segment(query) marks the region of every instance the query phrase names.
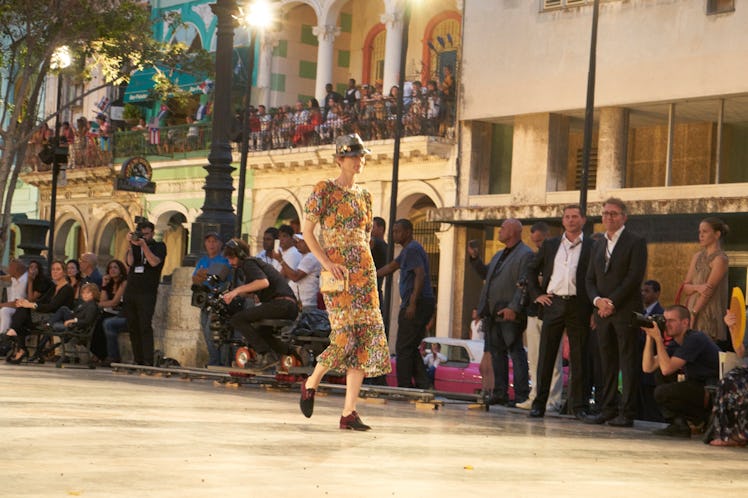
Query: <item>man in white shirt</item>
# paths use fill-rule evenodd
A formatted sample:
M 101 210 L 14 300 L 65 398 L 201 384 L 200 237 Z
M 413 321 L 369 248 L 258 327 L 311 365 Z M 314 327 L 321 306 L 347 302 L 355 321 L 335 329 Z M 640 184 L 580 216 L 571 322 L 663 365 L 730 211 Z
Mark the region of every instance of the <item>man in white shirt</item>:
M 280 261 L 274 258 L 275 247 L 275 243 L 279 238 L 279 232 L 277 228 L 273 227 L 268 227 L 263 234 L 263 250 L 255 256 L 258 259 L 273 266 L 277 271 L 281 272 L 281 266 Z
M 569 339 L 570 349 L 570 367 L 572 375 L 568 402 L 569 410 L 580 420 L 586 420 L 587 401 L 583 394 L 585 376 L 584 367 L 584 348 L 588 333 L 592 306 L 585 290 L 585 278 L 593 241 L 581 233 L 586 221 L 579 205 L 569 205 L 564 208 L 562 221 L 565 231 L 561 237 L 546 240 L 528 269 L 528 292 L 534 301 L 542 306 L 543 322 L 541 333 L 537 377 L 537 393 L 530 414 L 531 418 L 542 418 L 545 413 L 551 381 L 559 346 L 565 329 Z M 542 273 L 542 281 L 538 279 Z
M 7 301 L 0 304 L 0 334 L 6 331 L 10 326 L 11 317 L 16 311 L 15 301 L 18 299 L 25 299 L 27 296 L 27 280 L 28 276 L 25 264 L 19 260 L 12 260 L 8 266 L 8 275 L 10 278 L 10 284 L 7 288 Z
M 282 270 L 281 274 L 289 280 L 289 284 L 302 306 L 302 310 L 311 309 L 317 309 L 317 295 L 319 291 L 319 281 L 321 269 L 321 265 L 317 259 L 311 252 L 303 238 L 303 234 L 295 234 L 296 246 L 302 257 L 296 269 L 292 269 L 285 260 L 281 261 Z
M 285 263 L 290 268 L 293 270 L 297 269 L 302 257 L 302 255 L 296 247 L 296 239 L 293 238 L 295 233 L 291 225 L 283 225 L 278 229 L 279 233 L 279 251 L 273 253 L 273 257 L 277 260 L 279 264 Z

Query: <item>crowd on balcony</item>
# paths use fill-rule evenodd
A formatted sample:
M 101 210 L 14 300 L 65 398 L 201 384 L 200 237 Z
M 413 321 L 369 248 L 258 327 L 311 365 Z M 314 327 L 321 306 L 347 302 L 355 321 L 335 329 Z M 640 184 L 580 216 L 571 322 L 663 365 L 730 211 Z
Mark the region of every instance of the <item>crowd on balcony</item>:
M 61 124 L 59 146 L 67 152 L 67 169 L 104 165 L 111 163 L 112 155 L 111 139 L 112 131 L 111 122 L 105 113 L 99 113 L 93 123 L 82 116 L 76 119 L 74 127 L 66 120 Z M 27 144 L 25 165 L 27 171 L 46 171 L 51 170 L 51 164 L 44 162 L 40 156 L 44 149 L 52 146 L 55 132 L 44 122 L 33 133 Z

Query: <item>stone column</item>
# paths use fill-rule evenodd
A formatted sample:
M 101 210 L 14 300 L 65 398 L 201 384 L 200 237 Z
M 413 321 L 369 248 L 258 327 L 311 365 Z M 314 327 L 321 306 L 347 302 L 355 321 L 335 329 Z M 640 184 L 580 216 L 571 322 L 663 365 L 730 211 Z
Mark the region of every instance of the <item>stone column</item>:
M 389 11 L 381 16 L 380 20 L 386 27 L 386 39 L 384 63 L 383 86 L 383 94 L 388 95 L 391 87 L 398 84 L 399 78 L 399 71 L 402 53 L 403 31 L 403 16 L 401 12 L 397 11 Z
M 604 192 L 613 189 L 625 188 L 629 113 L 628 109 L 617 107 L 608 107 L 600 109 L 598 149 L 598 160 L 596 188 L 600 195 L 607 196 Z
M 340 33 L 340 28 L 333 25 L 322 25 L 313 27 L 313 33 L 318 39 L 319 43 L 318 48 L 315 96 L 322 107 L 326 93 L 325 88 L 327 83 L 332 83 L 333 73 L 334 40 Z
M 271 107 L 271 86 L 272 64 L 272 54 L 274 47 L 279 43 L 275 35 L 265 32 L 261 32 L 259 39 L 260 44 L 257 77 L 257 98 L 256 103 L 263 105 L 268 109 Z

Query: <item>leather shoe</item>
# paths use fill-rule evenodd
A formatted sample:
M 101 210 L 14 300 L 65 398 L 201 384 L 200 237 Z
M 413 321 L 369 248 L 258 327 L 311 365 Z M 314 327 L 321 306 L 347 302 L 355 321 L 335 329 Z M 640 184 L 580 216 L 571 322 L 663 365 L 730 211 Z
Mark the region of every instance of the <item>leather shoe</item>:
M 616 418 L 616 414 L 607 414 L 602 413 L 592 416 L 587 416 L 583 421 L 584 423 L 594 425 L 599 425 L 603 424 L 608 421 Z
M 623 416 L 619 416 L 612 419 L 607 422 L 607 425 L 614 427 L 633 427 L 634 423 L 633 419 Z
M 544 410 L 537 408 L 532 408 L 529 413 L 529 418 L 543 418 L 544 416 Z
M 300 408 L 305 417 L 310 418 L 313 413 L 314 403 L 314 399 L 316 391 L 315 389 L 306 389 L 306 378 L 301 383 L 301 387 Z
M 371 429 L 371 427 L 363 423 L 356 411 L 352 411 L 348 416 L 341 416 L 339 425 L 340 429 L 346 430 L 367 431 Z
M 585 422 L 586 419 L 590 417 L 590 415 L 584 410 L 579 410 L 575 412 L 574 413 L 574 417 L 578 420 L 584 422 Z

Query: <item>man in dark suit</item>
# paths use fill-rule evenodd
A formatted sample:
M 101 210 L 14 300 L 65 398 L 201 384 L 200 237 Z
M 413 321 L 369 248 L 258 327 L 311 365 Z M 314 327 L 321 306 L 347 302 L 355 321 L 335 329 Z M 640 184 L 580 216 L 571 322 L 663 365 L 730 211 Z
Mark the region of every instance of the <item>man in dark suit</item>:
M 587 418 L 585 422 L 622 427 L 631 427 L 637 410 L 636 404 L 640 370 L 638 350 L 639 331 L 632 324 L 632 312 L 641 312 L 643 308 L 640 288 L 647 265 L 647 249 L 645 239 L 625 228 L 627 212 L 624 202 L 617 198 L 610 198 L 603 203 L 602 222 L 605 229 L 604 237 L 594 245 L 586 279 L 587 292 L 595 308 L 594 314 L 603 368 L 604 396 L 601 414 Z M 622 372 L 623 393 L 620 408 L 618 404 L 618 370 Z
M 515 395 L 514 403 L 524 402 L 529 394 L 529 387 L 527 355 L 522 344 L 523 322 L 522 289 L 517 286 L 518 281 L 523 278 L 533 253 L 531 249 L 521 241 L 522 225 L 517 219 L 508 219 L 503 222 L 499 234 L 499 239 L 506 247 L 495 254 L 487 268 L 478 258 L 477 249 L 470 247 L 468 249 L 472 266 L 485 281 L 480 297 L 478 309 L 479 316 L 488 319 L 484 351 L 491 353 L 495 382 L 495 388 L 490 400 L 491 404 L 508 404 L 508 354 L 512 357 Z
M 528 291 L 532 300 L 542 306 L 543 325 L 541 333 L 537 380 L 537 394 L 529 416 L 533 418 L 544 417 L 557 352 L 565 329 L 569 337 L 571 378 L 568 405 L 571 412 L 580 420 L 586 418 L 587 400 L 584 399 L 583 390 L 585 376 L 583 352 L 588 333 L 592 306 L 585 289 L 585 280 L 593 241 L 582 233 L 586 220 L 579 205 L 569 205 L 564 208 L 562 221 L 565 231 L 562 236 L 546 240 L 528 268 Z M 542 282 L 538 279 L 542 273 Z

